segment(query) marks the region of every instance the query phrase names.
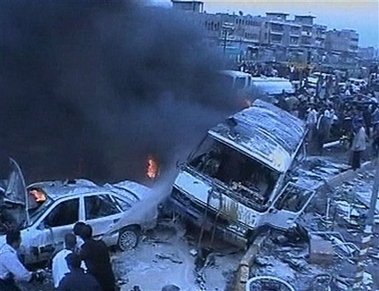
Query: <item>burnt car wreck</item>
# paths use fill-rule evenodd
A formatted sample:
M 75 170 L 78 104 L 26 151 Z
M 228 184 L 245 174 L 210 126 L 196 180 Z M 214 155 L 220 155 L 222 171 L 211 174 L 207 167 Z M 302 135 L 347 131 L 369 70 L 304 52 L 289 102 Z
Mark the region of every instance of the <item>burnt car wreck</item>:
M 122 251 L 134 248 L 138 243 L 140 234 L 144 231 L 155 227 L 158 215 L 157 198 L 149 187 L 143 185 L 133 181 L 127 180 L 112 184 L 96 184 L 91 181 L 83 179 L 39 182 L 26 186 L 23 174 L 15 160 L 9 157 L 9 166 L 3 171 L 0 183 L 0 245 L 5 243 L 5 235 L 8 229 L 16 229 L 20 230 L 24 248 L 20 251 L 25 257 L 25 263 L 31 264 L 49 260 L 53 254 L 63 248 L 64 236 L 73 229 L 76 222 L 81 221 L 91 225 L 93 229 L 94 238 L 101 238 L 109 246 L 116 246 Z
M 305 149 L 304 142 L 307 131 L 304 123 L 295 117 L 273 105 L 257 99 L 251 107 L 236 114 L 209 130 L 206 137 L 197 148 L 179 168 L 179 173 L 175 181 L 171 198 L 175 212 L 189 219 L 206 230 L 215 232 L 224 239 L 238 245 L 247 243 L 257 229 L 263 226 L 269 226 L 283 230 L 287 230 L 293 227 L 297 218 L 304 210 L 314 196 L 315 191 L 300 186 L 293 178 L 293 171 L 305 156 Z

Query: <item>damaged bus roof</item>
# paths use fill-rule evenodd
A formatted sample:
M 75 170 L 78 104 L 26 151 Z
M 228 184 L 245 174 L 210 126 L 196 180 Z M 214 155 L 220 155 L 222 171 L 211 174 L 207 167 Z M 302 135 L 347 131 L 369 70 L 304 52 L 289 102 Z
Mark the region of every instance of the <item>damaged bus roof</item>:
M 215 139 L 236 149 L 244 153 L 254 159 L 279 172 L 286 172 L 291 165 L 295 153 L 302 143 L 305 136 L 306 131 L 304 122 L 285 111 L 273 105 L 258 99 L 254 102 L 252 106 L 234 115 L 225 121 L 208 131 L 208 134 Z

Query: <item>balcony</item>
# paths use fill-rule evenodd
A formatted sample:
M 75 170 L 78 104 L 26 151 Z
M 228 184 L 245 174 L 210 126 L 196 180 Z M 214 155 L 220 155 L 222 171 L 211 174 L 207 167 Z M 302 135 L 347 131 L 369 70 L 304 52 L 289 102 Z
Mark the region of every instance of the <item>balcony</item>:
M 270 33 L 270 34 L 279 35 L 283 35 L 284 32 L 283 31 L 279 31 L 273 30 L 275 31 L 271 30 Z
M 298 42 L 296 43 L 290 43 L 289 46 L 293 48 L 294 47 L 299 47 L 300 44 Z
M 300 31 L 295 32 L 297 31 L 290 31 L 290 36 L 293 37 L 300 37 L 301 33 Z
M 310 37 L 312 37 L 312 32 L 306 31 L 302 31 L 301 34 L 301 36 Z
M 326 35 L 324 34 L 320 34 L 322 35 L 316 35 L 316 39 L 324 40 L 326 37 Z

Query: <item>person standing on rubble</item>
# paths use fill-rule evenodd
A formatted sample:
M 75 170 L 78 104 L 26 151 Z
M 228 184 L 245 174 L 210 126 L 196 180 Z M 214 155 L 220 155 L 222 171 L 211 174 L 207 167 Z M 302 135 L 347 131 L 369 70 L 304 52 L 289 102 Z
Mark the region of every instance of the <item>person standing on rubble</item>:
M 21 244 L 21 236 L 20 231 L 16 231 L 12 230 L 14 231 L 9 231 L 6 235 L 6 244 L 0 247 L 0 290 L 9 291 L 19 291 L 21 290 L 17 285 L 15 280 L 27 282 L 34 282 L 32 281 L 41 282 L 44 280 L 43 274 L 38 272 L 30 272 L 23 266 L 18 257 L 17 252 Z
M 353 139 L 352 148 L 352 169 L 355 171 L 360 168 L 361 164 L 361 158 L 362 154 L 366 149 L 366 135 L 365 130 L 363 124 L 363 119 L 359 119 L 357 122 L 357 126 L 358 128 L 356 133 Z
M 85 262 L 86 267 L 89 273 L 93 275 L 102 287 L 102 291 L 116 291 L 115 277 L 112 268 L 108 249 L 105 243 L 101 240 L 94 240 L 92 237 L 92 227 L 86 224 L 79 235 L 83 239 L 84 243 L 81 248 L 80 255 L 81 259 Z

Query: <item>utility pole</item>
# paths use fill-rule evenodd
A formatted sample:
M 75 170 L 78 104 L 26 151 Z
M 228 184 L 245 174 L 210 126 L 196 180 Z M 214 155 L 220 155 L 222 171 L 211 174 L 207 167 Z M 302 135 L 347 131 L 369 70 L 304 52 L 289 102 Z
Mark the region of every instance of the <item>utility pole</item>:
M 372 194 L 370 202 L 370 207 L 368 212 L 366 221 L 366 225 L 370 227 L 372 231 L 374 225 L 374 221 L 376 205 L 378 197 L 379 187 L 379 164 L 378 160 L 375 160 L 375 163 L 376 169 Z
M 227 36 L 227 29 L 223 28 L 223 38 L 224 36 L 223 41 L 223 50 L 224 56 L 226 52 Z
M 373 234 L 373 229 L 375 221 L 375 213 L 378 196 L 379 188 L 379 160 L 377 159 L 374 161 L 376 169 L 373 187 L 369 208 L 366 219 L 364 232 L 362 237 L 359 255 L 357 259 L 357 267 L 356 276 L 354 282 L 353 289 L 354 291 L 363 290 L 364 286 L 363 285 L 363 279 L 366 266 L 365 265 L 365 261 L 367 258 L 368 251 L 370 247 Z
M 234 24 L 232 23 L 227 23 L 227 22 L 222 25 L 223 37 L 223 50 L 224 56 L 226 52 L 226 48 L 228 36 L 229 31 L 233 31 L 234 29 Z

